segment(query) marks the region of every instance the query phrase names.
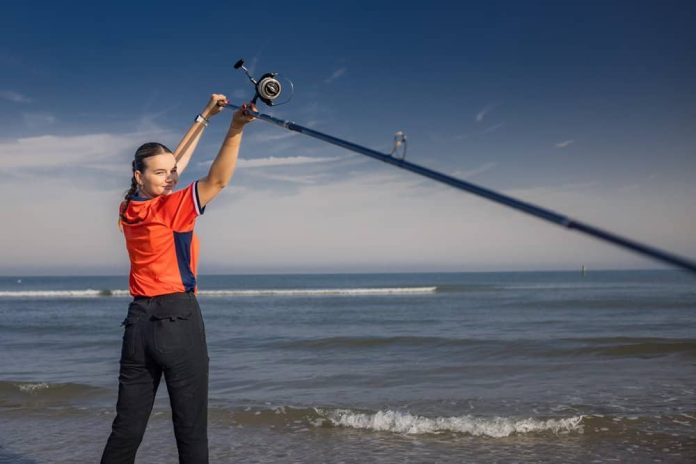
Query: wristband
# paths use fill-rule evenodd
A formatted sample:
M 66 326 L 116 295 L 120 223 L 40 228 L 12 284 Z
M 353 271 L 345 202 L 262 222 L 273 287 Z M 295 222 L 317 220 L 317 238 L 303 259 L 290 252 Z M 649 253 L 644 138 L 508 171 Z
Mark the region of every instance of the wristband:
M 198 123 L 202 123 L 204 127 L 207 127 L 209 122 L 209 120 L 204 117 L 200 114 L 198 114 L 195 119 L 194 122 Z

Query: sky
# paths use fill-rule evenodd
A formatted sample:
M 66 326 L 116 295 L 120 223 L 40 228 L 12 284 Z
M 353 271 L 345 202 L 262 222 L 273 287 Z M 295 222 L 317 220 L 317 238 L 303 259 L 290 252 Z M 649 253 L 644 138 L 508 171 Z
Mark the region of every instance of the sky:
M 242 57 L 255 75 L 275 71 L 295 83 L 291 102 L 261 111 L 385 152 L 391 151 L 395 131 L 404 131 L 408 138 L 407 160 L 532 203 L 619 234 L 696 259 L 696 3 L 687 1 L 429 1 L 408 7 L 405 1 L 295 2 L 166 1 L 58 2 L 30 1 L 3 2 L 0 26 L 0 188 L 3 201 L 0 234 L 0 275 L 126 275 L 129 265 L 123 238 L 116 225 L 118 206 L 129 185 L 134 150 L 144 142 L 157 141 L 174 148 L 213 93 L 222 93 L 238 104 L 251 98 L 254 89 L 233 64 Z M 200 273 L 426 272 L 606 269 L 663 269 L 659 263 L 371 159 L 257 120 L 246 128 L 233 181 L 207 208 L 195 227 L 201 240 Z M 232 111 L 224 111 L 210 122 L 179 187 L 205 176 L 229 124 Z

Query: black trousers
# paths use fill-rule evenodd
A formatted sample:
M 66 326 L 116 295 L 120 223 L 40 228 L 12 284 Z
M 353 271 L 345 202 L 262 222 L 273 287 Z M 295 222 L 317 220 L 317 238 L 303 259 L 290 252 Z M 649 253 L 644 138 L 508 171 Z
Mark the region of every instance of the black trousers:
M 117 414 L 101 460 L 101 464 L 124 463 L 134 463 L 137 449 L 142 440 L 162 374 L 165 379 L 170 399 L 174 429 L 180 464 L 191 464 L 208 463 L 207 417 L 208 383 L 208 357 L 204 327 L 199 306 L 194 293 L 175 293 L 148 298 L 137 298 L 129 305 L 128 314 L 123 323 L 125 327 L 120 364 Z

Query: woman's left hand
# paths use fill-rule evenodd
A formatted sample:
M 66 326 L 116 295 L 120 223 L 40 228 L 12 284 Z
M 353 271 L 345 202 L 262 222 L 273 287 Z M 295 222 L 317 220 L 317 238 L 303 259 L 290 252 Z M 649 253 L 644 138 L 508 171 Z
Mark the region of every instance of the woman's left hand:
M 254 103 L 245 103 L 234 113 L 233 118 L 231 123 L 231 127 L 235 127 L 241 129 L 248 123 L 253 121 L 257 118 L 247 112 L 247 109 L 258 113 L 258 110 Z

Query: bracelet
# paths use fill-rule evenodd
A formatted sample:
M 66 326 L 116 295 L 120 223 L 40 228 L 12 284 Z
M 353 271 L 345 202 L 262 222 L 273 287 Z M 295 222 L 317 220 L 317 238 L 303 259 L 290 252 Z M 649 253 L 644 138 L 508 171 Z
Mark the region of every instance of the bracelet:
M 209 122 L 209 120 L 200 114 L 198 114 L 195 119 L 194 122 L 198 123 L 202 123 L 204 127 L 207 127 Z

